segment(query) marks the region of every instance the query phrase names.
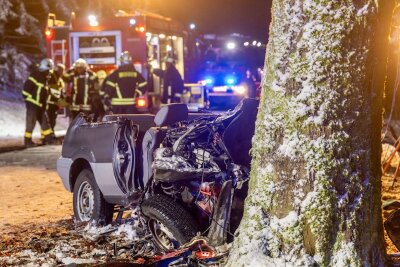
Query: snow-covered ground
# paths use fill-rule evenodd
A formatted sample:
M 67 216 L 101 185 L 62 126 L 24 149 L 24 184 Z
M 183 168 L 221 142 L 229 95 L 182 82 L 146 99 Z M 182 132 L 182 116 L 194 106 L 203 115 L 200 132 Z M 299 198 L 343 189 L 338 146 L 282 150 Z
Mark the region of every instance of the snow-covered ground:
M 26 112 L 25 103 L 21 99 L 0 92 L 0 148 L 20 146 L 23 145 L 23 138 L 25 130 L 25 124 Z M 60 136 L 65 135 L 66 130 L 68 126 L 68 117 L 59 114 L 55 128 L 56 136 Z M 37 122 L 33 134 L 33 139 L 40 139 L 40 126 Z
M 98 264 L 115 261 L 115 262 L 129 259 L 132 251 L 123 247 L 139 240 L 135 226 L 131 224 L 124 224 L 115 227 L 109 226 L 97 228 L 89 225 L 75 229 L 71 222 L 61 221 L 52 224 L 45 228 L 36 232 L 32 231 L 31 236 L 27 240 L 25 249 L 15 249 L 19 252 L 10 253 L 8 250 L 4 254 L 8 256 L 0 256 L 0 266 L 29 266 L 33 267 L 56 266 L 72 266 L 90 264 Z M 114 244 L 118 247 L 116 256 L 112 244 Z M 101 234 L 108 231 L 112 233 L 103 235 Z M 124 266 L 135 266 L 133 264 Z

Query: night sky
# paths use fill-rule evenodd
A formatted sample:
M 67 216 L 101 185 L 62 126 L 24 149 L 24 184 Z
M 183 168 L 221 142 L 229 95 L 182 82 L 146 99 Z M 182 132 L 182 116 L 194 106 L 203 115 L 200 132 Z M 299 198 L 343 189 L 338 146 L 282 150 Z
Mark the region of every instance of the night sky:
M 152 9 L 157 10 L 166 15 L 177 19 L 186 24 L 193 22 L 197 24 L 197 29 L 203 33 L 217 33 L 226 34 L 236 32 L 251 36 L 257 38 L 261 41 L 266 41 L 268 32 L 268 24 L 270 20 L 270 10 L 272 0 L 167 0 L 152 0 L 147 2 Z
M 108 0 L 74 0 L 79 3 L 78 5 L 85 14 L 96 7 L 101 7 L 102 13 L 106 10 L 114 12 L 119 9 L 124 9 L 128 11 L 133 8 L 139 8 L 154 12 L 174 19 L 187 26 L 192 22 L 196 24 L 198 33 L 214 33 L 221 34 L 240 33 L 257 39 L 265 43 L 268 35 L 268 24 L 270 20 L 270 12 L 272 0 L 116 0 L 112 1 Z

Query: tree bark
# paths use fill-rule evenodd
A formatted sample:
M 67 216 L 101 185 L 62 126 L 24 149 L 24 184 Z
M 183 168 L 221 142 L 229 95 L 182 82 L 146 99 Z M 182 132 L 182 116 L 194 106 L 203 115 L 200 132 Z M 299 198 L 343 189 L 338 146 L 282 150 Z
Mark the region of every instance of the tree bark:
M 380 134 L 382 118 L 382 99 L 387 57 L 386 52 L 382 51 L 387 45 L 390 22 L 386 17 L 391 15 L 395 1 L 381 1 L 380 6 L 374 0 L 320 1 L 288 0 L 274 0 L 269 44 L 267 50 L 263 88 L 252 152 L 253 158 L 249 194 L 245 206 L 245 213 L 228 261 L 229 266 L 386 266 L 381 210 Z

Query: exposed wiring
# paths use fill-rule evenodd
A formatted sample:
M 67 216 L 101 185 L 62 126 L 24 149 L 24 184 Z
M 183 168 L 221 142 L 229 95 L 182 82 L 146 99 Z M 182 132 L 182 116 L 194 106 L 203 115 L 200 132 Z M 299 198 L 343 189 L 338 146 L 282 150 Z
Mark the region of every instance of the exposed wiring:
M 205 149 L 203 150 L 202 161 L 202 172 L 201 181 L 198 192 L 196 197 L 195 201 L 196 203 L 201 192 L 201 185 L 202 185 L 204 181 L 205 167 L 205 153 L 207 148 L 208 148 L 211 137 L 213 132 L 211 128 L 210 130 L 211 130 L 207 140 L 207 143 Z

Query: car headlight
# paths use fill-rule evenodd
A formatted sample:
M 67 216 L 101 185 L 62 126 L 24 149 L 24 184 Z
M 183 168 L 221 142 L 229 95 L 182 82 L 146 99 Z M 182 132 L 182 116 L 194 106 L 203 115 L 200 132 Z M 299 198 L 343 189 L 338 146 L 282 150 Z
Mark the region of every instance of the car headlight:
M 247 88 L 245 86 L 241 85 L 237 86 L 232 87 L 233 91 L 236 93 L 241 95 L 245 95 L 247 92 Z

